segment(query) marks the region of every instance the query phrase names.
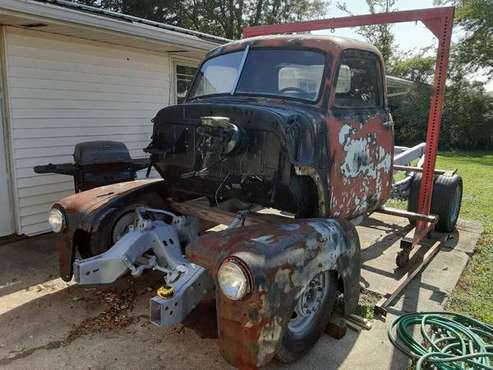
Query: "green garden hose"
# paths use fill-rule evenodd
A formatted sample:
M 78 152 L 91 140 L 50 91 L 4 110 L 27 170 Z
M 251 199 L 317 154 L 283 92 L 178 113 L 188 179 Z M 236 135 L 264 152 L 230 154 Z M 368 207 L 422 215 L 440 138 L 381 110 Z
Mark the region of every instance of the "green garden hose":
M 474 369 L 493 369 L 490 361 L 493 357 L 493 326 L 460 314 L 444 312 L 426 312 L 405 314 L 396 319 L 388 329 L 388 336 L 393 345 L 408 356 L 417 360 L 416 370 L 420 370 L 423 366 L 445 370 Z

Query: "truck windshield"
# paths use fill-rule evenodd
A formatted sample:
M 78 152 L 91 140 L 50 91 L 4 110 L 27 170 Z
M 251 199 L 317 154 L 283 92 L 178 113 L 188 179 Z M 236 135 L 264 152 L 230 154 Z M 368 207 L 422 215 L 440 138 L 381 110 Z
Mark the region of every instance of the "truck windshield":
M 234 95 L 276 96 L 294 98 L 312 101 L 317 101 L 324 73 L 325 57 L 323 53 L 309 50 L 259 48 L 245 51 L 240 51 L 217 56 L 206 61 L 202 66 L 191 90 L 190 98 L 194 98 L 213 95 L 236 94 Z M 245 52 L 248 54 L 242 67 L 242 62 Z

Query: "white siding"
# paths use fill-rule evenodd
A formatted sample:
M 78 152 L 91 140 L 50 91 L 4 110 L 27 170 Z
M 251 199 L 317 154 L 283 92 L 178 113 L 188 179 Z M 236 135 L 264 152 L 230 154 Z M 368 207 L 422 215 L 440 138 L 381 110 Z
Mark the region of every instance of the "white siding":
M 50 163 L 71 162 L 74 145 L 79 142 L 94 140 L 113 140 L 125 142 L 133 157 L 143 157 L 142 149 L 148 144 L 152 130 L 151 119 L 157 111 L 169 103 L 171 90 L 170 59 L 166 53 L 153 53 L 145 50 L 128 48 L 67 37 L 53 35 L 37 31 L 8 28 L 6 34 L 7 83 L 10 102 L 10 124 L 14 173 L 14 186 L 17 215 L 18 232 L 30 235 L 47 230 L 46 218 L 49 207 L 56 200 L 73 192 L 72 177 L 60 175 L 38 175 L 33 172 L 33 166 Z

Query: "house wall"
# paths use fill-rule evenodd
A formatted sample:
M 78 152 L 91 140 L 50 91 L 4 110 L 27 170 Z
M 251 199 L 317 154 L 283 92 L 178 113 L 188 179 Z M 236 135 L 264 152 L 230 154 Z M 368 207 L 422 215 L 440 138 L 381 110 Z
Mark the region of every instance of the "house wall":
M 6 96 L 3 85 L 3 64 L 3 28 L 0 28 L 0 237 L 14 233 L 13 213 L 13 207 L 11 203 L 10 179 L 8 155 L 8 151 L 7 147 L 8 141 L 8 134 L 5 113 L 6 112 L 5 97 Z
M 173 61 L 168 54 L 118 46 L 30 30 L 7 27 L 5 35 L 6 75 L 10 112 L 9 126 L 11 141 L 11 157 L 13 173 L 13 197 L 16 202 L 17 233 L 30 235 L 47 231 L 47 212 L 53 202 L 73 192 L 73 181 L 71 176 L 34 174 L 32 166 L 50 163 L 71 162 L 74 145 L 79 142 L 95 140 L 112 140 L 125 142 L 134 158 L 144 156 L 142 149 L 148 144 L 152 131 L 151 119 L 158 110 L 174 101 Z

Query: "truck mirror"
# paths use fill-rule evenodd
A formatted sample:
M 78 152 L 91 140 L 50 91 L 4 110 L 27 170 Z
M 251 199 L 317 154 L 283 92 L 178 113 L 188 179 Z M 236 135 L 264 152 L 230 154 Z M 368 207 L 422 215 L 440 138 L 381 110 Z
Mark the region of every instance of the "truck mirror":
M 339 70 L 336 87 L 336 94 L 341 93 L 345 94 L 349 92 L 351 89 L 351 70 L 349 66 L 347 65 L 341 65 L 339 69 Z

